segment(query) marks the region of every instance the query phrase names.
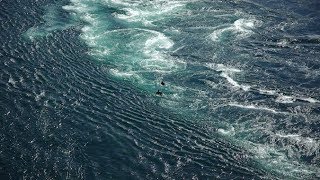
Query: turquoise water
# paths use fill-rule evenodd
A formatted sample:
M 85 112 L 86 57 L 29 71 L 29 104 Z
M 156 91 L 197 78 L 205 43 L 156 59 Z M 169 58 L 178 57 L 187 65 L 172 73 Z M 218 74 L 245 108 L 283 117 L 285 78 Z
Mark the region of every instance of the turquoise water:
M 320 47 L 319 16 L 319 3 L 315 1 L 304 2 L 296 1 L 201 1 L 193 0 L 179 1 L 156 0 L 152 1 L 136 0 L 71 0 L 51 2 L 36 1 L 29 4 L 17 1 L 13 3 L 1 2 L 2 14 L 1 53 L 2 63 L 1 86 L 2 132 L 1 173 L 5 178 L 104 179 L 234 179 L 320 179 L 319 160 L 319 107 L 320 103 L 319 64 Z M 156 90 L 163 92 L 162 97 L 155 94 Z

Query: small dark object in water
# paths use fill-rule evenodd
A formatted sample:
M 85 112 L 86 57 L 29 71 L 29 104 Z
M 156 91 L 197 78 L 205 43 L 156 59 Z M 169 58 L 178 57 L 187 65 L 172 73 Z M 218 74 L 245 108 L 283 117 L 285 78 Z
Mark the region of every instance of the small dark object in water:
M 163 93 L 158 90 L 156 93 L 156 95 L 158 95 L 162 96 Z
M 161 85 L 165 86 L 164 85 L 166 84 L 162 81 L 161 80 Z

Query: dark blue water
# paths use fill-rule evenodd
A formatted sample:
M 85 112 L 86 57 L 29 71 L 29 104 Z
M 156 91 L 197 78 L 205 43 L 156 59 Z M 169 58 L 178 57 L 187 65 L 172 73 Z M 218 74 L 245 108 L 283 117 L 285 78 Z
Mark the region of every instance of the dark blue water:
M 152 1 L 134 0 L 58 0 L 54 1 L 42 0 L 23 1 L 19 0 L 0 0 L 0 157 L 0 179 L 320 179 L 320 126 L 319 122 L 320 112 L 320 4 L 317 0 L 305 1 L 294 0 L 288 1 L 236 1 L 158 0 Z M 156 90 L 163 92 L 162 97 L 155 94 Z M 164 86 L 159 83 L 165 81 Z

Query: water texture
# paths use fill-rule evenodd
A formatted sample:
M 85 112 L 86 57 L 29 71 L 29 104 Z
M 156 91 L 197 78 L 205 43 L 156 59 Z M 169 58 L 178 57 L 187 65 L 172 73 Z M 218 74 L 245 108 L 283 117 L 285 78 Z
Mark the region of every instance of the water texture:
M 0 70 L 0 179 L 316 179 L 320 178 L 320 60 L 320 4 L 317 0 L 305 1 L 294 0 L 284 1 L 232 0 L 228 1 L 170 0 L 60 0 L 53 1 L 41 0 L 31 1 L 13 0 L 0 0 Z M 154 93 L 159 90 L 163 92 L 162 97 Z

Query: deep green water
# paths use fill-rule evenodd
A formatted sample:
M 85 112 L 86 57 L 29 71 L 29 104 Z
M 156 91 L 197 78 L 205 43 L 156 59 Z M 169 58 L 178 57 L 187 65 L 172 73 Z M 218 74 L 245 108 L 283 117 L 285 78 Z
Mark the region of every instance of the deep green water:
M 0 57 L 1 61 L 0 102 L 0 179 L 316 179 L 320 178 L 320 127 L 319 122 L 320 106 L 320 4 L 317 0 L 305 1 L 257 1 L 235 0 L 231 1 L 163 0 L 67 0 L 45 1 L 0 0 Z M 164 93 L 161 97 L 154 94 L 158 90 Z M 165 81 L 164 86 L 159 83 Z

